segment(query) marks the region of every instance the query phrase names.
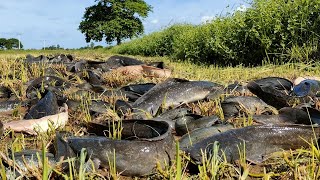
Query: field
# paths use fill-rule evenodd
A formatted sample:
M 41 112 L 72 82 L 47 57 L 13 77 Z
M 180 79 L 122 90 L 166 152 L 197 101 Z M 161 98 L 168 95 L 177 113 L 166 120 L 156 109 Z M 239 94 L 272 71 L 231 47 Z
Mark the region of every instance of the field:
M 187 154 L 177 150 L 178 154 L 171 164 L 164 168 L 158 167 L 155 174 L 146 177 L 134 178 L 135 179 L 320 179 L 320 152 L 313 143 L 309 148 L 292 151 L 286 151 L 275 153 L 265 162 L 259 165 L 255 165 L 245 160 L 245 151 L 242 158 L 237 162 L 232 165 L 222 158 L 215 156 L 211 159 L 207 159 L 203 156 L 203 165 L 196 166 L 192 164 Z M 314 76 L 319 74 L 320 70 L 320 66 L 315 63 L 306 64 L 302 63 L 263 64 L 263 66 L 251 67 L 238 66 L 232 67 L 222 67 L 211 65 L 197 65 L 187 62 L 172 61 L 169 57 L 146 57 L 136 56 L 137 59 L 150 62 L 155 61 L 163 61 L 168 68 L 172 70 L 172 77 L 182 78 L 192 80 L 206 80 L 226 85 L 237 81 L 244 84 L 251 80 L 263 77 L 274 76 L 287 78 L 291 80 L 300 76 Z M 36 56 L 40 55 L 59 54 L 63 53 L 75 55 L 76 59 L 105 60 L 112 55 L 111 51 L 99 50 L 65 51 L 4 51 L 0 52 L 0 85 L 8 87 L 13 90 L 14 94 L 22 100 L 26 98 L 26 82 L 40 76 L 44 73 L 44 66 L 33 66 L 28 68 L 24 65 L 23 60 L 28 53 Z M 50 152 L 54 143 L 55 134 L 54 130 L 34 136 L 30 136 L 19 133 L 7 132 L 1 137 L 0 146 L 0 177 L 6 180 L 6 172 L 4 167 L 5 161 L 12 153 L 27 149 L 35 149 L 42 150 L 42 153 Z M 29 166 L 28 171 L 25 175 L 31 179 L 131 179 L 123 176 L 113 168 L 109 170 L 101 170 L 89 172 L 84 171 L 84 167 L 80 165 L 80 167 L 75 166 L 72 160 L 69 161 L 70 168 L 69 172 L 62 172 L 60 168 L 59 163 L 55 166 L 50 166 L 47 159 L 43 158 L 41 168 Z M 83 134 L 83 129 L 82 124 L 89 121 L 96 122 L 102 120 L 92 119 L 88 113 L 85 105 L 79 112 L 70 112 L 70 117 L 68 125 L 61 130 L 68 131 L 77 135 Z M 115 75 L 106 77 L 107 86 L 122 86 L 142 82 L 153 82 L 158 83 L 165 79 L 148 78 L 144 77 L 139 78 L 121 77 Z M 223 114 L 220 109 L 219 105 L 220 99 L 206 102 L 199 102 L 188 104 L 195 109 L 199 109 L 198 113 L 202 115 L 209 115 L 216 114 L 223 119 Z M 22 118 L 25 111 L 23 108 L 17 108 L 12 113 L 0 114 L 1 121 L 8 121 Z M 60 73 L 60 77 L 67 79 L 68 74 L 63 66 L 57 65 L 49 65 Z M 237 127 L 247 126 L 252 124 L 251 119 L 242 118 L 238 118 L 235 123 Z M 110 119 L 117 122 L 119 119 L 114 111 L 110 109 L 107 114 L 103 114 L 102 119 Z M 115 100 L 110 97 L 107 99 L 111 104 Z M 73 81 L 75 83 L 81 83 L 81 79 Z M 84 154 L 79 159 L 83 163 Z M 86 97 L 82 97 L 89 102 L 90 98 Z M 13 163 L 9 165 L 15 166 Z

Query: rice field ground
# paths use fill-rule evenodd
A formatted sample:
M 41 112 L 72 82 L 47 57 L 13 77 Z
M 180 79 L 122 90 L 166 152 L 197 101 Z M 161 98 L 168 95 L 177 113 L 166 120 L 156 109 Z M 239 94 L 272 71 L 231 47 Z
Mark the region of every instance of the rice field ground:
M 284 151 L 275 153 L 263 164 L 255 165 L 245 160 L 245 152 L 240 160 L 232 164 L 228 163 L 223 157 L 214 156 L 210 159 L 203 157 L 203 165 L 193 165 L 188 155 L 178 150 L 177 155 L 173 162 L 165 168 L 158 166 L 155 174 L 145 177 L 139 177 L 131 178 L 123 176 L 113 168 L 109 170 L 100 170 L 89 172 L 84 171 L 83 166 L 77 167 L 70 159 L 69 164 L 69 172 L 65 172 L 61 171 L 61 162 L 53 166 L 49 164 L 46 158 L 41 159 L 42 164 L 40 168 L 29 166 L 27 167 L 28 171 L 21 179 L 320 179 L 320 151 L 315 144 L 310 144 L 310 147 L 293 151 Z M 320 69 L 319 63 L 311 63 L 307 64 L 299 63 L 289 63 L 276 65 L 266 63 L 262 66 L 254 67 L 245 67 L 240 65 L 235 67 L 219 67 L 212 65 L 198 65 L 186 62 L 181 62 L 173 61 L 167 57 L 145 57 L 135 56 L 134 58 L 145 61 L 163 61 L 168 68 L 172 70 L 172 77 L 182 78 L 190 80 L 206 80 L 226 85 L 237 81 L 244 84 L 251 80 L 271 76 L 283 77 L 292 80 L 300 76 L 315 76 L 319 75 Z M 35 56 L 41 55 L 58 54 L 71 54 L 75 56 L 76 60 L 85 59 L 102 61 L 113 55 L 109 51 L 100 50 L 40 51 L 0 51 L 0 86 L 5 86 L 10 88 L 19 99 L 23 100 L 26 96 L 25 92 L 27 82 L 43 75 L 46 66 L 50 66 L 60 73 L 61 78 L 67 78 L 68 74 L 63 66 L 57 65 L 35 65 L 31 67 L 26 67 L 23 60 L 27 54 L 31 54 Z M 6 160 L 12 153 L 27 149 L 36 149 L 41 150 L 44 154 L 52 148 L 54 142 L 55 132 L 51 131 L 37 136 L 26 135 L 19 133 L 7 132 L 0 138 L 0 179 L 6 179 L 6 173 L 5 164 L 9 164 L 13 170 L 14 162 L 6 162 Z M 91 118 L 87 113 L 86 106 L 80 111 L 71 113 L 68 125 L 62 130 L 71 132 L 78 135 L 83 134 L 83 128 L 80 123 L 91 121 L 100 121 Z M 133 78 L 111 74 L 103 77 L 110 87 L 145 82 L 153 82 L 157 83 L 163 81 L 163 79 L 141 77 L 141 79 Z M 214 101 L 191 103 L 190 106 L 197 110 L 196 112 L 202 115 L 209 115 L 216 114 L 223 118 L 223 114 L 219 105 L 219 100 Z M 22 108 L 17 108 L 12 112 L 5 114 L 0 114 L 0 121 L 6 121 L 20 119 L 26 111 Z M 111 108 L 110 111 L 99 118 L 108 118 L 118 122 L 119 118 Z M 237 121 L 237 127 L 246 126 L 251 124 L 250 120 L 245 118 L 239 118 Z M 112 96 L 105 99 L 113 104 Z M 74 83 L 80 83 L 82 79 L 75 79 Z M 84 154 L 80 158 L 80 162 L 84 162 Z M 85 99 L 90 101 L 90 97 Z

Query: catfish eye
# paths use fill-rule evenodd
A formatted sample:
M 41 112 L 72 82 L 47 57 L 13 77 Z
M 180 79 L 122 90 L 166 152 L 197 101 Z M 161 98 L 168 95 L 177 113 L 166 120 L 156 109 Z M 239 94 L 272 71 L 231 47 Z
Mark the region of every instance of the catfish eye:
M 304 85 L 310 85 L 310 83 L 308 82 L 304 82 Z

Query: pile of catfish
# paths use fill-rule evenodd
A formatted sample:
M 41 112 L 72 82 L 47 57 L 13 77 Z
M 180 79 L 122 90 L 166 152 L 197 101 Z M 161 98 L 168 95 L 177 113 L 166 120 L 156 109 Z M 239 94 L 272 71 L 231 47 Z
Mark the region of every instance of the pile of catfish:
M 73 56 L 64 54 L 50 57 L 43 56 L 35 57 L 28 55 L 24 62 L 29 69 L 33 64 L 62 64 L 70 74 L 69 78 L 80 77 L 85 83 L 79 84 L 60 78 L 58 73 L 51 68 L 45 69 L 45 75 L 32 80 L 26 84 L 26 100 L 20 100 L 6 87 L 0 85 L 0 112 L 12 111 L 18 105 L 23 106 L 28 109 L 23 119 L 5 122 L 0 122 L 0 135 L 13 131 L 29 134 L 31 136 L 37 136 L 53 129 L 57 129 L 54 145 L 54 151 L 46 153 L 50 164 L 54 166 L 60 162 L 69 158 L 79 157 L 83 150 L 87 151 L 86 166 L 86 171 L 109 168 L 111 162 L 115 162 L 117 172 L 125 176 L 143 176 L 155 173 L 157 164 L 163 167 L 169 162 L 175 159 L 176 143 L 179 142 L 179 148 L 189 154 L 195 164 L 202 164 L 203 151 L 210 157 L 213 152 L 214 144 L 219 143 L 219 156 L 223 153 L 229 162 L 234 162 L 240 158 L 239 147 L 245 147 L 246 159 L 254 163 L 260 163 L 266 160 L 267 155 L 278 151 L 308 147 L 308 142 L 317 140 L 320 134 L 320 112 L 317 108 L 318 94 L 320 87 L 320 81 L 312 79 L 297 79 L 294 83 L 284 78 L 278 77 L 268 77 L 251 81 L 244 85 L 237 83 L 231 84 L 225 87 L 215 82 L 203 81 L 192 81 L 184 79 L 170 78 L 171 71 L 165 67 L 163 62 L 155 62 L 147 64 L 136 59 L 120 56 L 113 56 L 104 61 L 76 60 Z M 116 100 L 114 107 L 109 103 L 102 100 L 93 100 L 88 104 L 88 108 L 93 118 L 107 112 L 108 108 L 114 108 L 121 120 L 107 119 L 98 123 L 89 122 L 84 124 L 86 132 L 83 136 L 76 136 L 69 132 L 59 131 L 68 123 L 70 111 L 78 111 L 83 101 L 68 98 L 63 92 L 75 87 L 79 90 L 74 93 L 80 97 L 90 93 L 101 97 L 122 96 L 127 100 L 120 99 Z M 159 78 L 167 78 L 161 83 L 133 84 L 113 89 L 107 88 L 101 73 L 117 71 L 123 76 L 142 74 L 147 77 Z M 27 170 L 24 164 L 24 158 L 39 166 L 36 156 L 39 150 L 26 150 L 14 153 L 16 164 L 20 166 L 19 171 L 11 171 L 9 160 L 3 156 L 8 177 L 16 177 L 25 175 Z M 222 99 L 221 106 L 224 118 L 222 121 L 217 115 L 203 116 L 195 113 L 187 103 L 213 100 Z M 254 125 L 238 128 L 231 121 L 243 115 L 247 117 L 252 117 Z M 61 168 L 68 172 L 69 165 L 64 163 Z M 118 138 L 107 136 L 118 133 Z M 244 94 L 253 94 L 256 96 L 244 96 Z

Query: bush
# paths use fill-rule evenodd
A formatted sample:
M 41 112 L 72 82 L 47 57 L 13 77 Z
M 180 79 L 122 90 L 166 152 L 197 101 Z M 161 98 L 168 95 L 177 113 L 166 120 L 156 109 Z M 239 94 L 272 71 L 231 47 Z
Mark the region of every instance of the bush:
M 198 63 L 207 63 L 225 65 L 236 65 L 240 64 L 251 65 L 257 65 L 262 64 L 263 60 L 267 59 L 272 62 L 287 62 L 291 60 L 306 61 L 313 60 L 309 57 L 319 57 L 318 47 L 320 34 L 320 0 L 253 0 L 251 7 L 244 12 L 237 11 L 224 17 L 218 17 L 210 23 L 196 26 L 185 24 L 174 25 L 160 32 L 156 32 L 123 44 L 112 49 L 117 53 L 150 56 L 170 56 L 174 59 L 187 60 Z M 297 53 L 299 49 L 306 52 Z M 309 52 L 317 55 L 311 56 Z M 303 57 L 302 54 L 308 54 Z
M 124 54 L 138 55 L 151 56 L 168 56 L 172 54 L 173 52 L 173 42 L 176 37 L 183 32 L 189 29 L 194 27 L 193 25 L 185 24 L 177 24 L 167 28 L 160 32 L 156 32 L 149 34 L 151 35 L 146 35 L 141 38 L 132 40 L 132 41 L 124 43 L 122 45 L 114 47 L 113 50 L 115 53 Z

